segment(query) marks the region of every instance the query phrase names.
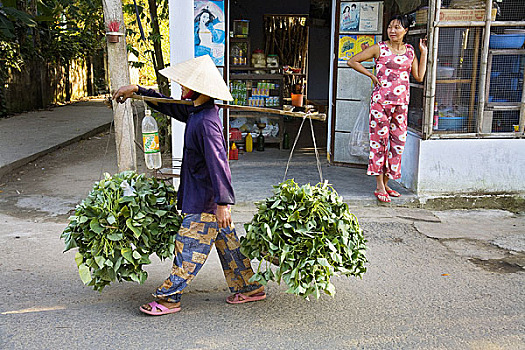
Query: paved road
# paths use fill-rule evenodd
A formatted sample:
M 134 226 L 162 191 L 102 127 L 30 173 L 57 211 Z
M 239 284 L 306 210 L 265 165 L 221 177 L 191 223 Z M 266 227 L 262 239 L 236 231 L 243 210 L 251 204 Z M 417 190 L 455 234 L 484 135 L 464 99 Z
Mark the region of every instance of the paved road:
M 150 300 L 149 294 L 166 277 L 171 263 L 155 261 L 148 267 L 149 277 L 144 285 L 129 283 L 114 284 L 99 294 L 82 285 L 73 259 L 74 252 L 62 253 L 63 243 L 58 237 L 67 224 L 67 212 L 84 197 L 103 171 L 115 172 L 114 144 L 107 133 L 60 149 L 11 173 L 0 180 L 0 330 L 0 349 L 226 349 L 525 349 L 524 238 L 525 216 L 502 211 L 451 211 L 433 212 L 417 209 L 360 205 L 352 207 L 368 238 L 368 271 L 362 279 L 335 278 L 336 295 L 309 302 L 284 293 L 285 286 L 269 284 L 267 301 L 234 306 L 224 303 L 228 293 L 217 256 L 214 252 L 183 298 L 183 310 L 178 314 L 155 318 L 143 315 L 138 310 L 139 305 Z M 283 173 L 265 173 L 269 183 L 261 186 L 262 174 L 239 174 L 244 168 L 240 162 L 232 167 L 234 179 L 247 178 L 237 183 L 238 196 L 248 199 L 234 209 L 234 218 L 238 227 L 250 220 L 254 208 L 248 200 L 267 194 L 269 184 Z

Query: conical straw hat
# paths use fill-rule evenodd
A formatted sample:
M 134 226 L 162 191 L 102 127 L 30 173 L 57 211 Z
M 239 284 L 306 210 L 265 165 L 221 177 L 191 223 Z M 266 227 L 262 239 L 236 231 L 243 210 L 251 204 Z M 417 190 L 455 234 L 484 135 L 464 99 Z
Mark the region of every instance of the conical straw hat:
M 219 100 L 231 101 L 233 99 L 227 86 L 223 79 L 222 75 L 216 67 L 212 60 L 207 54 L 203 56 L 197 57 L 163 69 L 159 71 L 164 76 L 192 90 Z

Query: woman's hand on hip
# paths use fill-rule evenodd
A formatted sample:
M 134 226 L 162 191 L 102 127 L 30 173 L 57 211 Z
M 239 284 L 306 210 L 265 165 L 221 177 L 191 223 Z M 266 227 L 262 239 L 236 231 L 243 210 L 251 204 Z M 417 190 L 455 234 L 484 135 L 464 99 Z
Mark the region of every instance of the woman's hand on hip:
M 232 227 L 231 226 L 232 222 L 231 215 L 231 211 L 228 205 L 217 205 L 217 209 L 216 214 L 219 229 Z
M 131 98 L 134 93 L 138 91 L 138 86 L 136 85 L 126 85 L 128 86 L 123 86 L 118 89 L 118 90 L 114 92 L 113 96 L 113 100 L 117 101 L 119 103 L 123 103 L 127 100 L 125 99 Z
M 371 79 L 373 83 L 375 87 L 376 86 L 380 85 L 380 83 L 378 79 L 374 74 L 373 76 L 372 74 Z

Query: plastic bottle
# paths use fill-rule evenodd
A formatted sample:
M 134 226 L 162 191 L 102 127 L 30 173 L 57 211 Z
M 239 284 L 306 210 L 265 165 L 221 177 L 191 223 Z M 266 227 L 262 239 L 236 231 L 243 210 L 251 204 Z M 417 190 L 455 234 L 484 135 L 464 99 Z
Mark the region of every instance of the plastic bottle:
M 265 139 L 261 131 L 257 138 L 257 151 L 264 151 L 265 149 Z
M 238 150 L 235 143 L 232 143 L 232 145 L 229 152 L 229 159 L 232 160 L 238 160 Z
M 290 148 L 289 139 L 289 135 L 286 131 L 283 136 L 283 149 L 288 149 Z
M 245 146 L 246 152 L 247 152 L 251 153 L 253 150 L 253 138 L 251 134 L 252 133 L 247 133 L 247 134 L 245 138 Z
M 145 114 L 142 123 L 142 135 L 143 139 L 144 153 L 146 165 L 148 169 L 157 169 L 161 168 L 162 164 L 161 156 L 160 152 L 159 141 L 158 128 L 156 120 L 151 116 L 151 111 L 146 109 Z

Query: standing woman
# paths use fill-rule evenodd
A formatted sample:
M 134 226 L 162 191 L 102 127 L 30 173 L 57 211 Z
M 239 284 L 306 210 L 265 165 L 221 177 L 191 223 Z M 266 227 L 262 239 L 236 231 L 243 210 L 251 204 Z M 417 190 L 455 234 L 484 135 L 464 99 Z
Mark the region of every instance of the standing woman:
M 352 57 L 347 64 L 358 72 L 370 77 L 374 85 L 371 99 L 370 114 L 370 153 L 367 174 L 376 176 L 377 185 L 374 194 L 380 202 L 391 202 L 390 197 L 400 197 L 399 193 L 387 186 L 389 179 L 397 179 L 401 177 L 401 158 L 405 145 L 407 133 L 407 119 L 409 99 L 409 77 L 411 72 L 416 81 L 422 82 L 426 72 L 427 50 L 426 39 L 420 39 L 419 46 L 422 59 L 418 62 L 413 46 L 404 42 L 405 37 L 412 22 L 410 17 L 398 15 L 390 19 L 387 31 L 389 40 L 381 42 L 370 47 Z M 376 74 L 375 76 L 360 63 L 375 58 Z

